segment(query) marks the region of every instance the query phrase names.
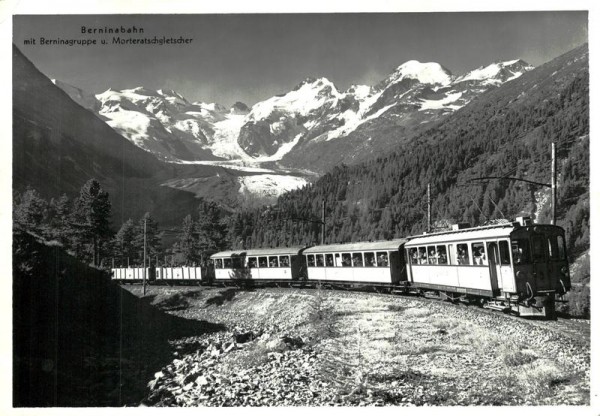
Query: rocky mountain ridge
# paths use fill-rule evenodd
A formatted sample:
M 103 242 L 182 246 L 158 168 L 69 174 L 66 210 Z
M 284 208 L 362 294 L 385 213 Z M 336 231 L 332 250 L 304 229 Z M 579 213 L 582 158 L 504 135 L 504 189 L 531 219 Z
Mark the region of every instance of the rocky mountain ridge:
M 439 63 L 423 63 L 413 60 L 400 65 L 387 77 L 375 86 L 353 85 L 342 92 L 327 78 L 307 78 L 290 91 L 257 103 L 250 108 L 239 101 L 230 108 L 214 103 L 190 102 L 183 95 L 171 90 L 153 90 L 142 87 L 120 90 L 108 90 L 92 98 L 77 88 L 55 81 L 75 101 L 94 112 L 115 130 L 136 145 L 168 162 L 238 160 L 247 163 L 281 162 L 285 166 L 310 169 L 310 162 L 305 156 L 328 146 L 323 146 L 322 142 L 339 142 L 357 132 L 375 132 L 362 140 L 377 151 L 378 127 L 389 124 L 407 127 L 421 126 L 445 116 L 461 108 L 477 96 L 519 76 L 533 68 L 521 60 L 494 63 L 459 76 L 453 75 Z M 341 162 L 350 162 L 353 158 L 352 152 L 345 148 L 341 153 Z M 317 167 L 317 171 L 327 170 L 340 160 L 335 160 Z

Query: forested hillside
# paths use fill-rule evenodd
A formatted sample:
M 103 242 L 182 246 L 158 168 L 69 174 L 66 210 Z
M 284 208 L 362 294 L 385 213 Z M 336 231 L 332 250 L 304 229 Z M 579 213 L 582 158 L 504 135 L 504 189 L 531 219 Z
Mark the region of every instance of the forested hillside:
M 473 181 L 484 176 L 508 176 L 549 184 L 551 175 L 551 143 L 556 142 L 558 162 L 558 223 L 567 229 L 569 250 L 573 256 L 589 248 L 589 77 L 587 44 L 576 49 L 478 98 L 452 116 L 413 138 L 390 154 L 358 165 L 337 167 L 313 184 L 280 197 L 276 206 L 241 212 L 234 218 L 230 241 L 251 247 L 291 244 L 313 244 L 319 241 L 320 223 L 307 221 L 320 219 L 322 199 L 326 206 L 326 242 L 344 242 L 365 239 L 385 239 L 419 233 L 425 230 L 427 217 L 426 194 L 427 184 L 431 184 L 433 221 L 439 224 L 461 222 L 479 225 L 491 220 L 503 218 L 511 219 L 520 214 L 533 216 L 538 221 L 549 221 L 549 188 L 511 180 Z

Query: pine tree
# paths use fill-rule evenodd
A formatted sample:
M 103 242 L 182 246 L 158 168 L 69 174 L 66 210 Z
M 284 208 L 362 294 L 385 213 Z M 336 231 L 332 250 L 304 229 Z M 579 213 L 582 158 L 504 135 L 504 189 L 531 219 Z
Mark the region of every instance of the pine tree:
M 199 215 L 196 225 L 196 229 L 198 236 L 198 245 L 200 252 L 200 261 L 204 264 L 212 253 L 224 249 L 227 241 L 226 236 L 227 236 L 226 227 L 222 221 L 219 208 L 216 203 L 201 201 L 198 211 Z
M 17 195 L 13 204 L 13 220 L 15 225 L 34 232 L 41 233 L 42 231 L 42 223 L 44 220 L 48 205 L 48 204 L 39 194 L 35 189 L 27 188 L 21 196 Z
M 103 253 L 104 246 L 111 236 L 112 232 L 110 228 L 111 204 L 109 200 L 109 194 L 102 189 L 100 183 L 95 179 L 90 179 L 82 186 L 79 196 L 76 200 L 72 224 L 77 231 L 76 232 L 78 238 L 77 247 L 80 255 L 83 255 L 86 260 L 91 260 L 96 265 L 100 264 L 100 258 Z
M 128 259 L 128 263 L 131 262 L 135 263 L 137 254 L 134 242 L 136 234 L 135 223 L 129 218 L 121 227 L 117 233 L 113 241 L 113 253 L 115 257 L 122 259 Z
M 181 260 L 184 264 L 189 265 L 196 264 L 200 258 L 198 238 L 196 231 L 196 224 L 191 215 L 189 215 L 184 218 L 182 225 L 182 230 L 178 240 L 176 249 L 181 258 Z
M 60 242 L 64 247 L 69 248 L 71 247 L 71 241 L 73 234 L 73 228 L 70 223 L 70 221 L 72 214 L 72 207 L 71 200 L 64 193 L 60 198 L 51 200 L 49 209 L 50 213 L 49 226 L 49 230 L 51 237 Z
M 146 223 L 146 255 L 147 261 L 162 254 L 162 236 L 158 230 L 158 224 L 147 211 L 139 221 L 135 230 L 135 236 L 133 242 L 137 256 L 136 257 L 141 264 L 143 262 L 144 252 L 144 223 Z

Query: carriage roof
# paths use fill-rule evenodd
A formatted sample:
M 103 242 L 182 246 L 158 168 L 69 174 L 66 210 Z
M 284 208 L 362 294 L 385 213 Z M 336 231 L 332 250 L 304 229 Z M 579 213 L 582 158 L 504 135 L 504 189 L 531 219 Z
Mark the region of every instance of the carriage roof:
M 408 240 L 404 239 L 392 239 L 394 240 L 389 240 L 369 242 L 360 242 L 341 244 L 322 245 L 309 248 L 304 251 L 304 254 L 339 252 L 365 251 L 388 250 L 397 250 Z
M 465 240 L 489 239 L 498 238 L 507 238 L 517 227 L 512 224 L 508 223 L 499 225 L 483 227 L 478 227 L 452 231 L 443 232 L 418 236 L 414 236 L 408 237 L 409 241 L 406 243 L 406 247 L 413 247 L 419 245 L 423 245 L 441 243 Z
M 246 256 L 258 256 L 281 255 L 298 255 L 306 246 L 294 246 L 292 247 L 279 247 L 275 248 L 253 249 L 246 251 Z
M 224 251 L 216 253 L 210 256 L 211 259 L 220 258 L 240 257 L 245 255 L 247 251 L 243 250 L 233 250 L 229 251 Z

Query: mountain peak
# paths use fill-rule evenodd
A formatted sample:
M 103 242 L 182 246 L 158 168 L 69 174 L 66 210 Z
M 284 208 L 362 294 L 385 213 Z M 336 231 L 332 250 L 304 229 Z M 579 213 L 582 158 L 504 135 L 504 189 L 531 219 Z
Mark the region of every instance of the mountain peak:
M 182 96 L 182 95 L 175 91 L 171 89 L 160 89 L 157 91 L 161 96 L 178 98 L 184 100 L 186 99 Z
M 294 87 L 292 91 L 296 91 L 303 87 L 307 85 L 313 85 L 317 87 L 326 86 L 330 86 L 335 88 L 334 84 L 331 81 L 324 77 L 318 77 L 320 78 L 312 77 L 307 77 L 295 87 Z
M 457 83 L 465 81 L 483 81 L 489 83 L 500 83 L 517 77 L 528 71 L 532 70 L 534 67 L 519 58 L 514 60 L 496 62 L 486 66 L 482 66 L 463 75 L 457 78 L 455 82 Z
M 398 82 L 406 78 L 416 80 L 424 84 L 437 84 L 448 85 L 452 80 L 452 75 L 449 70 L 448 70 L 438 63 L 432 62 L 422 63 L 416 60 L 410 60 L 397 67 L 395 71 L 391 74 L 390 79 L 393 82 Z

